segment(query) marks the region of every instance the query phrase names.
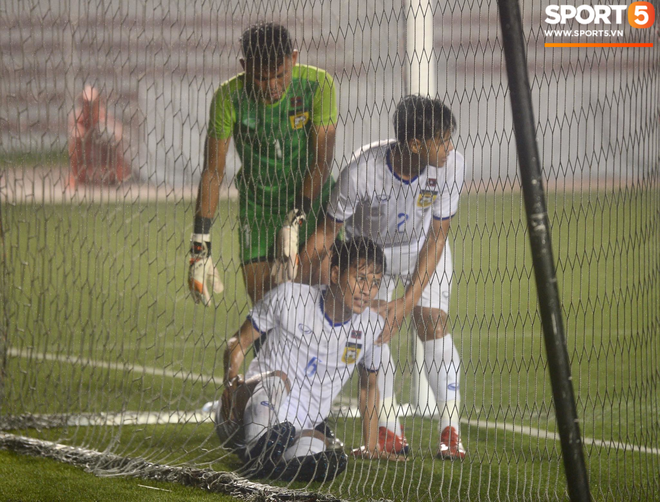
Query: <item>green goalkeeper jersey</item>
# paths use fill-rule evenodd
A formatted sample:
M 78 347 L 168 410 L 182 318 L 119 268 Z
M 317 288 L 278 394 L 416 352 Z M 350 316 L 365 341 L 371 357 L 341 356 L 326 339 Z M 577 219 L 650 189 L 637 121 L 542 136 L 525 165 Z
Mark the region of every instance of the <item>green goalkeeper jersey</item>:
M 250 200 L 261 206 L 276 208 L 290 208 L 301 191 L 304 179 L 314 161 L 314 153 L 307 143 L 313 126 L 322 126 L 337 123 L 336 94 L 332 77 L 325 71 L 311 66 L 297 65 L 293 69 L 292 81 L 280 100 L 272 104 L 257 102 L 247 94 L 245 87 L 245 74 L 242 73 L 222 84 L 215 94 L 211 106 L 208 133 L 211 138 L 224 139 L 233 136 L 242 167 L 238 174 L 236 183 L 243 200 Z

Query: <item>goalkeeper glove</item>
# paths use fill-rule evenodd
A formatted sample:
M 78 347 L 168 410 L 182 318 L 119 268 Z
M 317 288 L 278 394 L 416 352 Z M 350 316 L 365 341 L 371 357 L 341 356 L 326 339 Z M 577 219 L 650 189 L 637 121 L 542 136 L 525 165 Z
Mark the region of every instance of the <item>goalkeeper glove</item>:
M 209 289 L 218 294 L 223 293 L 224 287 L 210 254 L 210 238 L 209 234 L 193 234 L 191 238 L 191 254 L 188 278 L 188 286 L 196 303 L 202 302 L 204 305 L 208 305 L 211 299 Z
M 299 236 L 301 227 L 306 220 L 306 216 L 303 211 L 294 208 L 287 215 L 283 225 L 278 234 L 276 242 L 276 250 L 275 260 L 271 269 L 271 274 L 273 281 L 277 284 L 294 280 L 297 274 L 299 262 Z

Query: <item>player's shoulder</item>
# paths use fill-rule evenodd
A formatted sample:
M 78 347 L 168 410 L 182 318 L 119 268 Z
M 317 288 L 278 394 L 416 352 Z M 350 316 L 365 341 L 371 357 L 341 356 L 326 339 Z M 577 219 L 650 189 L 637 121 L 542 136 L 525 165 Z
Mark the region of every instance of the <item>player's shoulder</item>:
M 232 96 L 237 95 L 243 91 L 245 84 L 245 73 L 241 73 L 221 83 L 219 87 L 216 90 L 214 97 L 216 100 L 221 99 L 225 99 Z
M 457 150 L 453 150 L 448 156 L 447 161 L 448 165 L 451 164 L 455 167 L 464 168 L 465 164 L 465 158 L 463 154 Z
M 448 172 L 449 170 L 448 176 L 459 182 L 461 185 L 465 176 L 466 167 L 466 163 L 464 155 L 460 152 L 453 150 L 448 157 L 447 162 Z
M 296 78 L 313 82 L 321 83 L 324 82 L 332 82 L 333 79 L 329 72 L 318 67 L 312 66 L 310 65 L 298 64 L 293 67 L 293 78 Z
M 353 169 L 376 168 L 385 165 L 387 153 L 394 141 L 395 140 L 381 140 L 364 145 L 354 152 L 350 160 L 349 168 Z
M 309 300 L 315 301 L 318 297 L 320 293 L 320 288 L 317 286 L 310 286 L 305 284 L 294 282 L 285 282 L 276 286 L 269 294 L 273 297 L 280 301 L 282 300 L 290 303 L 294 300 L 301 299 L 306 304 Z M 293 305 L 298 304 L 295 301 Z
M 453 179 L 457 177 L 461 178 L 465 170 L 465 159 L 462 153 L 453 150 L 448 155 L 444 166 L 440 167 L 429 166 L 426 177 L 442 179 Z

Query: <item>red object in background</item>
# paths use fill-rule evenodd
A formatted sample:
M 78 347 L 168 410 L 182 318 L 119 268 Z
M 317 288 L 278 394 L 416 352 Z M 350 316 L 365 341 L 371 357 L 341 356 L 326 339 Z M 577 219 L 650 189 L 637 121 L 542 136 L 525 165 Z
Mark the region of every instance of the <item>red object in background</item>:
M 71 171 L 70 178 L 70 186 L 75 188 L 78 184 L 101 185 L 114 185 L 128 180 L 131 175 L 131 168 L 125 159 L 122 145 L 123 125 L 109 113 L 97 89 L 91 86 L 86 86 L 76 100 L 75 108 L 69 117 L 69 154 Z

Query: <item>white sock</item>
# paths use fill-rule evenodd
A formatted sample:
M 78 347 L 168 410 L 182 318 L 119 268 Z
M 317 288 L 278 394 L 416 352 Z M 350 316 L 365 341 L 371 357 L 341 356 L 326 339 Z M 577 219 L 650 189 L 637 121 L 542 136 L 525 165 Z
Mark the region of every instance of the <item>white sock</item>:
M 442 338 L 423 342 L 424 352 L 424 364 L 429 385 L 435 396 L 440 414 L 440 431 L 451 425 L 459 432 L 459 409 L 460 405 L 459 378 L 460 357 L 453 343 L 451 335 L 447 334 Z
M 384 344 L 381 349 L 382 353 L 381 366 L 379 370 L 377 380 L 381 406 L 379 412 L 379 419 L 378 421 L 379 427 L 385 427 L 399 435 L 401 434 L 401 425 L 398 416 L 398 404 L 394 393 L 395 367 L 388 344 Z
M 267 429 L 278 423 L 278 411 L 283 398 L 286 394 L 286 386 L 283 380 L 277 376 L 270 376 L 263 379 L 255 388 L 249 400 L 248 400 L 244 414 L 244 430 L 246 446 L 249 448 L 265 433 Z
M 303 457 L 315 454 L 316 453 L 322 452 L 326 449 L 324 440 L 310 436 L 301 436 L 295 443 L 284 451 L 283 456 L 284 461 L 288 461 L 296 457 Z

